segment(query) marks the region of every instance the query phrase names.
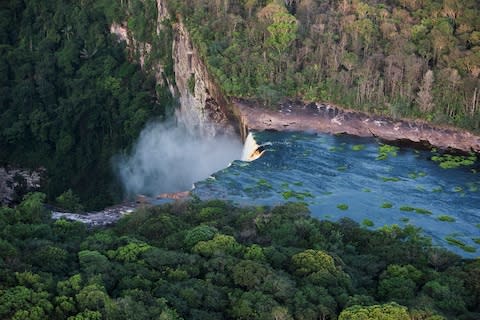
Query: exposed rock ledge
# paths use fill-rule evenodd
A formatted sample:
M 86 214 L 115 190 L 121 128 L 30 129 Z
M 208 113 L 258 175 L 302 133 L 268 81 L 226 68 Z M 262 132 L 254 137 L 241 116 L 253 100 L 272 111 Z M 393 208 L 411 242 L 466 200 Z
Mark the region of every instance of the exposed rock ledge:
M 480 137 L 464 130 L 453 128 L 436 126 L 420 121 L 395 120 L 387 117 L 379 116 L 371 116 L 361 112 L 344 109 L 324 103 L 315 103 L 289 102 L 283 103 L 278 110 L 269 110 L 261 108 L 246 100 L 235 99 L 233 102 L 243 127 L 252 130 L 279 130 L 320 132 L 333 134 L 344 133 L 364 137 L 376 137 L 388 141 L 408 140 L 417 143 L 428 144 L 443 149 L 454 149 L 467 152 L 471 151 L 480 152 Z

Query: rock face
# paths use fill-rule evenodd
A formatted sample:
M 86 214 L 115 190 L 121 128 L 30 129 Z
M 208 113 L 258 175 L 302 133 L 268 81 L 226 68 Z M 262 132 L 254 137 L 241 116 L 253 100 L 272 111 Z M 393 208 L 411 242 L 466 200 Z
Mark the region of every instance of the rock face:
M 43 171 L 41 170 L 32 170 L 6 167 L 6 168 L 0 167 L 0 205 L 8 205 L 20 201 L 23 195 L 28 192 L 38 190 L 40 187 Z
M 268 110 L 259 107 L 247 101 L 237 99 L 234 103 L 235 107 L 238 111 L 242 128 L 253 130 L 280 130 L 321 132 L 334 134 L 343 133 L 364 137 L 376 137 L 388 141 L 407 140 L 416 143 L 435 146 L 444 149 L 453 149 L 468 152 L 480 152 L 480 137 L 464 130 L 446 127 L 437 127 L 421 121 L 396 120 L 380 116 L 372 116 L 359 112 L 340 108 L 332 105 L 321 103 L 315 103 L 289 102 L 282 104 L 278 110 Z
M 193 133 L 205 136 L 214 136 L 220 134 L 235 134 L 237 121 L 221 91 L 209 74 L 207 68 L 194 45 L 188 32 L 180 17 L 177 17 L 178 21 L 172 26 L 173 30 L 172 57 L 174 64 L 174 82 L 164 75 L 164 67 L 160 61 L 150 62 L 148 71 L 146 62 L 152 50 L 152 44 L 136 40 L 124 23 L 120 24 L 115 23 L 110 26 L 110 32 L 118 37 L 119 41 L 125 41 L 132 60 L 137 60 L 145 71 L 152 72 L 155 76 L 158 85 L 167 85 L 172 95 L 178 98 L 180 106 L 176 113 L 177 118 Z M 165 0 L 157 0 L 157 13 L 156 30 L 157 36 L 161 36 L 166 27 L 165 22 L 170 17 Z
M 203 62 L 198 51 L 194 46 L 184 24 L 180 21 L 174 25 L 174 37 L 172 54 L 174 61 L 175 82 L 178 90 L 180 103 L 180 108 L 177 113 L 177 117 L 181 119 L 187 126 L 207 136 L 214 136 L 219 133 L 235 134 L 235 131 L 231 121 L 233 117 L 229 110 L 227 102 L 213 79 L 209 74 L 206 66 Z

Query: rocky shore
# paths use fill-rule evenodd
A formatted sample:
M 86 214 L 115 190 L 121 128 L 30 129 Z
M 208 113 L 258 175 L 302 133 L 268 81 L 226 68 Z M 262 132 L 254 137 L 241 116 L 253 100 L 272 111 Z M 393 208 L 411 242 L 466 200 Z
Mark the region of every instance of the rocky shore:
M 258 106 L 246 100 L 235 99 L 233 103 L 242 126 L 242 131 L 251 130 L 265 130 L 318 132 L 336 134 L 344 133 L 364 137 L 375 137 L 387 141 L 408 141 L 437 147 L 443 149 L 449 149 L 453 151 L 473 152 L 480 152 L 480 136 L 474 134 L 465 130 L 447 127 L 435 126 L 422 121 L 398 120 L 381 116 L 368 115 L 364 113 L 345 109 L 325 103 L 304 103 L 296 101 L 289 101 L 284 103 L 276 110 L 269 110 Z

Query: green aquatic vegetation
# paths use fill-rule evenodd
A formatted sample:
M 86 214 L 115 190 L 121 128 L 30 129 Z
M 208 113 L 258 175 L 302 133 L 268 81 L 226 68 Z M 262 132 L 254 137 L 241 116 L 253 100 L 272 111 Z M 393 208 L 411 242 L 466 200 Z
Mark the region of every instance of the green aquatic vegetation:
M 362 192 L 367 192 L 367 193 L 371 192 L 371 189 L 367 188 L 362 188 Z
M 416 179 L 420 177 L 425 177 L 427 174 L 425 172 L 419 171 L 416 171 L 408 173 L 408 177 L 412 179 Z
M 480 238 L 472 238 L 472 242 L 473 240 L 476 244 L 480 244 Z
M 459 186 L 457 186 L 453 188 L 453 192 L 459 193 L 457 192 L 463 192 L 463 188 Z
M 284 181 L 281 185 L 282 188 L 288 188 L 289 187 L 289 183 L 285 182 Z
M 439 193 L 443 191 L 443 188 L 441 187 L 436 187 L 432 189 L 432 192 Z
M 315 197 L 309 192 L 297 192 L 292 190 L 288 190 L 281 193 L 284 199 L 287 200 L 294 198 L 298 200 L 304 200 L 306 197 L 313 198 Z
M 453 155 L 449 154 L 445 154 L 441 155 L 437 154 L 431 157 L 431 160 L 437 163 L 440 167 L 444 169 L 448 169 L 457 168 L 463 166 L 470 166 L 474 164 L 477 160 L 477 158 L 475 154 L 471 153 L 469 156 Z
M 480 223 L 477 223 L 475 226 L 480 229 Z
M 326 196 L 334 194 L 332 193 L 334 192 L 326 191 L 322 193 L 322 195 L 326 195 Z
M 385 182 L 396 182 L 400 181 L 400 178 L 396 177 L 382 177 L 382 180 Z
M 393 204 L 389 202 L 384 202 L 381 206 L 381 208 L 392 208 L 393 206 Z
M 374 222 L 372 220 L 368 219 L 364 219 L 362 222 L 362 225 L 368 227 L 372 227 L 374 226 Z
M 343 211 L 348 210 L 349 206 L 346 204 L 338 204 L 337 207 L 338 209 L 343 210 Z
M 417 190 L 421 192 L 425 192 L 426 190 L 422 185 L 418 185 L 414 188 Z
M 448 243 L 457 247 L 467 252 L 474 253 L 472 252 L 476 252 L 476 248 L 467 245 L 462 241 L 451 236 L 447 236 L 445 239 Z
M 259 179 L 257 182 L 257 186 L 260 187 L 269 188 L 267 189 L 272 189 L 272 186 L 267 180 L 263 179 Z
M 298 186 L 303 186 L 303 182 L 299 181 L 295 182 L 293 182 L 293 185 Z
M 356 144 L 358 145 L 354 145 L 350 148 L 354 151 L 360 151 L 365 149 L 365 146 L 362 144 Z
M 345 150 L 346 149 L 342 146 L 333 146 L 329 148 L 329 151 L 332 152 L 340 152 Z
M 400 217 L 400 221 L 405 222 L 403 223 L 407 223 L 411 220 L 410 219 L 406 217 L 402 217 L 401 219 Z
M 477 192 L 479 189 L 477 184 L 472 182 L 468 183 L 467 182 L 468 190 L 471 192 Z
M 341 172 L 344 172 L 349 168 L 345 165 L 337 167 L 337 170 Z
M 389 156 L 394 157 L 396 157 L 399 149 L 398 147 L 389 145 L 387 144 L 381 144 L 379 147 L 378 151 L 378 155 L 376 159 L 377 160 L 386 160 Z
M 441 215 L 437 217 L 437 220 L 444 222 L 455 222 L 455 218 L 452 217 L 447 215 Z
M 402 211 L 411 212 L 415 210 L 415 208 L 414 207 L 406 206 L 401 206 L 399 209 Z
M 419 214 L 430 215 L 432 214 L 432 212 L 426 209 L 420 208 L 415 208 L 415 210 L 414 208 L 415 212 Z

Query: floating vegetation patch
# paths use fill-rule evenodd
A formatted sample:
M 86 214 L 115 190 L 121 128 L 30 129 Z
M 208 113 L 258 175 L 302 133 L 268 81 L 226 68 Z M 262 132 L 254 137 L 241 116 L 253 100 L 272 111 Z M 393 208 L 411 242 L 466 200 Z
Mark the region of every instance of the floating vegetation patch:
M 365 146 L 362 144 L 356 144 L 358 145 L 354 145 L 350 148 L 354 151 L 360 151 L 365 149 Z
M 349 206 L 346 204 L 338 204 L 337 207 L 338 209 L 343 210 L 343 211 L 348 210 Z
M 321 193 L 323 194 L 321 195 L 326 195 L 326 196 L 334 194 L 332 193 L 334 192 L 326 191 Z
M 371 192 L 371 189 L 367 188 L 362 188 L 362 192 L 367 192 L 367 193 Z
M 368 227 L 372 227 L 374 226 L 374 222 L 372 220 L 368 219 L 364 219 L 362 222 L 362 225 Z
M 399 209 L 402 211 L 411 212 L 415 210 L 415 208 L 414 207 L 406 206 L 401 206 Z
M 472 153 L 468 156 L 464 156 L 447 154 L 442 154 L 444 155 L 437 154 L 431 157 L 431 160 L 437 163 L 440 167 L 444 169 L 448 169 L 457 168 L 463 166 L 470 166 L 474 164 L 477 159 L 476 155 Z
M 472 242 L 473 240 L 476 244 L 480 244 L 480 238 L 472 238 Z
M 396 177 L 382 177 L 382 180 L 385 182 L 396 182 L 400 181 L 400 178 Z
M 386 160 L 389 156 L 396 157 L 399 149 L 398 147 L 389 145 L 387 144 L 381 144 L 379 147 L 378 151 L 378 155 L 376 159 L 377 160 Z
M 426 191 L 424 187 L 421 185 L 417 185 L 415 188 L 417 191 L 424 192 Z
M 467 252 L 473 253 L 476 252 L 476 248 L 467 245 L 462 241 L 453 237 L 454 236 L 447 236 L 445 239 L 448 243 L 457 247 Z
M 294 198 L 298 200 L 303 200 L 307 197 L 310 198 L 314 198 L 314 196 L 309 192 L 299 192 L 291 190 L 289 190 L 281 193 L 284 199 L 287 200 Z
M 480 223 L 477 223 L 475 226 L 480 229 Z
M 342 146 L 333 146 L 329 148 L 329 151 L 332 152 L 340 152 L 345 150 L 346 149 Z
M 257 186 L 263 188 L 272 189 L 272 186 L 267 180 L 263 179 L 259 179 L 257 182 Z
M 407 223 L 411 220 L 410 219 L 406 217 L 402 217 L 401 219 L 400 217 L 400 221 L 405 222 L 403 223 Z
M 439 193 L 443 191 L 443 188 L 441 187 L 436 187 L 432 189 L 432 192 Z
M 432 212 L 426 209 L 420 208 L 415 208 L 415 212 L 419 214 L 430 215 L 432 214 Z
M 460 193 L 458 192 L 463 192 L 463 188 L 459 186 L 457 186 L 453 188 L 453 192 Z
M 389 202 L 384 202 L 381 206 L 381 208 L 392 208 L 393 206 L 393 204 Z
M 337 170 L 341 172 L 344 172 L 349 168 L 345 165 L 337 167 Z
M 297 182 L 293 182 L 293 185 L 298 186 L 303 186 L 303 182 L 299 181 L 295 181 Z
M 454 222 L 456 221 L 455 218 L 452 217 L 447 215 L 441 215 L 437 217 L 437 220 L 444 222 Z
M 468 183 L 467 182 L 468 190 L 471 192 L 477 192 L 479 189 L 477 184 L 472 182 Z
M 412 179 L 416 179 L 421 177 L 425 177 L 427 174 L 425 172 L 421 171 L 414 171 L 416 172 L 412 172 L 408 173 L 408 177 Z

